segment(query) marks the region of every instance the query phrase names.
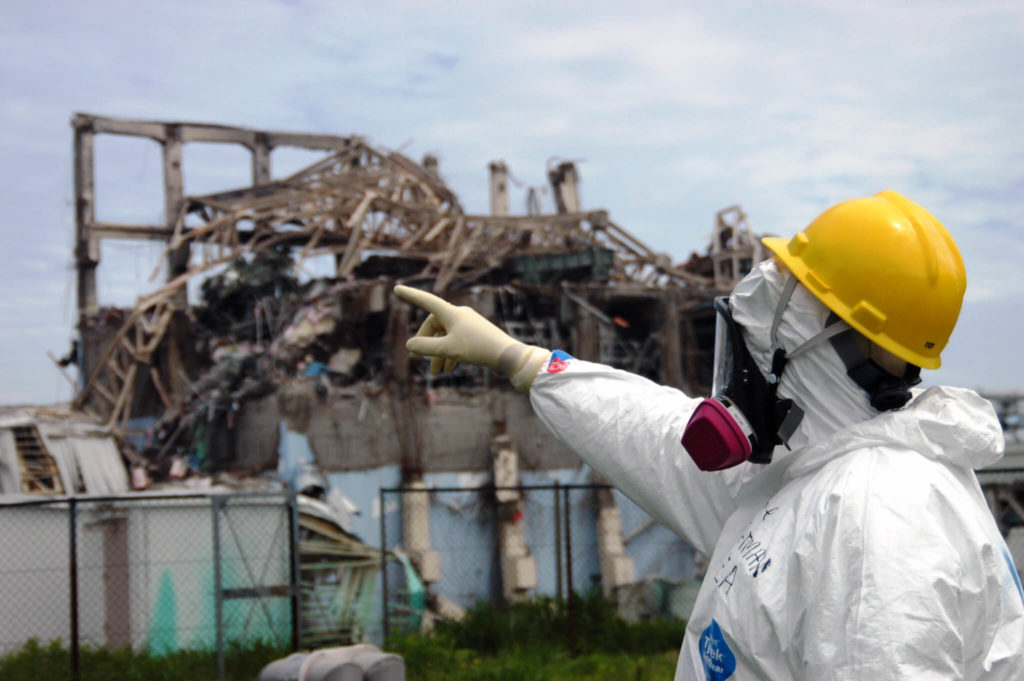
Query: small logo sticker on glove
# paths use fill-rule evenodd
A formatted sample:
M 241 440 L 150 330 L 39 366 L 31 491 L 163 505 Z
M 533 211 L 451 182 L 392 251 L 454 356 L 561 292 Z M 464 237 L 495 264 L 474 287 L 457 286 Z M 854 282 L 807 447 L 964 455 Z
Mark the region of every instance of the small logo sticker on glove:
M 546 369 L 547 373 L 560 373 L 567 369 L 570 363 L 574 358 L 560 349 L 553 352 Z

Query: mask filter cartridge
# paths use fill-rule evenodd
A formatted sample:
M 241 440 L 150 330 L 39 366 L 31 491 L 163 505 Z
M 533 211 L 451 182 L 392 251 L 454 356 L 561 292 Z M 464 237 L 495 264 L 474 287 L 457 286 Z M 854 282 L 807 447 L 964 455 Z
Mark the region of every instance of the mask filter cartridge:
M 702 471 L 714 471 L 726 469 L 739 464 L 749 459 L 752 451 L 750 437 L 751 429 L 742 415 L 726 398 L 718 397 L 704 399 L 692 415 L 684 431 L 681 443 L 696 464 Z

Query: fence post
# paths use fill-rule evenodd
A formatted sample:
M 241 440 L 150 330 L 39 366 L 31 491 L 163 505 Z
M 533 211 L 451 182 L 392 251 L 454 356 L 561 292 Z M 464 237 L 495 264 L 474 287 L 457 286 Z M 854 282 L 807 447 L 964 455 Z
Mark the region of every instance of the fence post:
M 78 681 L 80 677 L 79 623 L 78 583 L 77 574 L 77 505 L 75 496 L 71 496 L 68 501 L 69 507 L 69 578 L 70 608 L 70 653 L 71 675 L 72 681 Z
M 301 609 L 301 584 L 299 546 L 298 502 L 296 490 L 289 484 L 287 495 L 289 518 L 290 560 L 292 627 L 292 651 L 297 650 L 301 644 L 302 634 Z
M 216 643 L 216 671 L 218 680 L 223 680 L 225 676 L 224 643 L 223 636 L 223 596 L 220 547 L 220 512 L 224 505 L 225 500 L 222 495 L 211 496 L 213 546 L 215 607 Z
M 560 600 L 564 597 L 563 588 L 562 561 L 562 542 L 561 501 L 560 482 L 556 480 L 553 487 L 554 497 L 555 556 L 556 574 L 556 596 Z
M 570 655 L 576 655 L 576 649 L 575 613 L 573 603 L 574 596 L 573 575 L 571 525 L 571 512 L 570 493 L 571 487 L 564 488 L 565 509 L 564 518 L 565 516 L 566 547 L 567 607 L 567 632 Z
M 387 646 L 389 631 L 388 596 L 387 576 L 386 523 L 385 489 L 381 488 L 379 493 L 380 499 L 380 543 L 381 565 L 381 580 L 382 588 L 383 616 L 382 620 L 383 626 L 383 643 L 385 647 Z

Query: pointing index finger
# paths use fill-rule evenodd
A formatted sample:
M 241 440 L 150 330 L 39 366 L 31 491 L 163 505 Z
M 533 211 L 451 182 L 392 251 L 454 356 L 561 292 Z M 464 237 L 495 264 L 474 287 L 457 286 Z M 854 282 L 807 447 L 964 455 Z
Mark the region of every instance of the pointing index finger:
M 454 306 L 437 296 L 426 291 L 403 285 L 399 285 L 394 288 L 395 293 L 400 299 L 418 306 L 435 315 L 442 324 L 447 328 L 451 322 Z

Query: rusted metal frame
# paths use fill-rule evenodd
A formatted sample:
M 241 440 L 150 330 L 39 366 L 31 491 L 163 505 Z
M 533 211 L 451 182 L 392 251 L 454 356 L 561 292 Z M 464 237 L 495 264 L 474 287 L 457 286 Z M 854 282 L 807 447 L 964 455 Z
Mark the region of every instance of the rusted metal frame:
M 631 234 L 610 220 L 606 220 L 599 228 L 595 224 L 595 228 L 603 231 L 608 237 L 628 250 L 652 259 L 657 257 L 657 253 L 650 249 L 647 245 Z
M 127 376 L 126 369 L 122 368 L 119 355 L 115 354 L 114 358 L 108 363 L 108 366 L 111 371 L 117 378 L 119 380 L 123 382 Z
M 691 283 L 707 286 L 713 285 L 711 281 L 703 277 L 682 271 L 672 267 L 665 268 L 658 264 L 658 255 L 620 228 L 609 222 L 608 225 L 615 228 L 614 232 L 602 227 L 606 237 L 616 249 L 631 254 L 635 259 L 635 263 L 630 263 L 634 270 L 630 272 L 628 264 L 624 268 L 630 278 L 642 281 L 648 281 L 652 280 L 651 274 L 641 275 L 643 268 L 647 266 L 684 284 Z M 620 234 L 625 235 L 637 245 L 639 245 L 641 250 L 637 250 L 634 245 L 619 238 Z
M 400 245 L 403 250 L 411 247 L 420 241 L 429 242 L 435 238 L 447 227 L 452 223 L 452 218 L 448 216 L 443 216 L 432 226 L 428 223 L 426 224 L 410 238 Z
M 645 248 L 640 251 L 627 242 L 618 238 L 618 236 L 606 230 L 602 230 L 594 233 L 595 241 L 599 243 L 604 242 L 606 246 L 611 246 L 613 250 L 617 250 L 631 255 L 637 258 L 651 261 L 657 256 L 653 252 Z
M 148 362 L 152 354 L 157 348 L 162 340 L 173 317 L 174 311 L 172 307 L 165 305 L 162 310 L 161 316 L 150 335 L 149 339 L 145 344 L 140 346 L 135 360 L 142 362 Z
M 276 223 L 299 220 L 312 220 L 319 219 L 321 223 L 325 222 L 323 212 L 331 212 L 330 210 L 324 211 L 325 204 L 337 201 L 337 197 L 327 196 L 308 196 L 302 197 L 307 205 L 299 211 L 294 210 L 291 206 L 278 206 L 275 212 L 269 212 L 254 216 L 247 215 L 243 216 L 236 213 L 230 216 L 225 216 L 219 219 L 222 224 L 228 222 L 234 223 L 242 219 Z M 206 237 L 211 228 L 211 224 L 197 230 L 197 237 Z M 394 204 L 394 208 L 408 212 L 408 207 L 398 204 Z M 382 197 L 378 201 L 385 202 Z M 345 211 L 340 211 L 343 216 Z
M 401 248 L 401 244 L 412 236 L 418 233 L 422 234 L 424 229 L 429 229 L 438 216 L 438 212 L 420 205 L 412 206 L 392 203 L 389 199 L 382 197 L 376 197 L 373 203 L 374 216 L 377 221 L 371 232 L 374 243 L 389 244 L 391 248 Z
M 387 158 L 391 162 L 415 176 L 421 185 L 427 186 L 440 202 L 453 199 L 451 191 L 437 178 L 424 171 L 420 165 L 414 162 L 398 152 L 391 152 Z
M 293 213 L 285 216 L 277 215 L 257 215 L 246 208 L 238 212 L 219 217 L 215 221 L 201 227 L 195 228 L 184 235 L 182 242 L 194 241 L 205 244 L 213 244 L 233 249 L 237 251 L 244 251 L 237 226 L 240 221 L 247 220 L 255 223 L 270 220 L 282 222 L 304 219 L 319 214 L 317 210 L 310 210 L 305 213 Z M 220 263 L 224 258 L 217 258 L 215 262 Z
M 189 197 L 189 201 L 192 206 L 207 207 L 225 214 L 232 213 L 244 208 L 260 209 L 268 205 L 277 205 L 287 202 L 281 197 L 286 197 L 290 194 L 307 191 L 305 186 L 298 186 L 282 181 L 277 181 L 244 190 L 237 190 L 206 195 Z
M 649 285 L 655 285 L 663 276 L 664 272 L 655 263 L 647 262 L 643 264 L 641 270 L 647 267 L 647 271 L 640 279 L 641 283 Z
M 286 177 L 280 182 L 291 182 L 305 180 L 316 176 L 330 173 L 334 167 L 344 164 L 354 157 L 360 154 L 365 145 L 359 138 L 350 138 L 349 144 L 312 165 L 305 167 Z
M 371 234 L 367 235 L 373 246 L 388 249 L 397 249 L 402 241 L 414 230 L 422 226 L 423 218 L 414 213 L 405 211 L 394 213 L 390 211 L 375 210 L 373 216 L 375 224 Z
M 195 228 L 189 236 L 198 240 L 206 239 L 208 235 L 219 230 L 229 230 L 233 233 L 230 242 L 236 245 L 241 241 L 238 235 L 238 223 L 244 220 L 249 220 L 255 224 L 262 223 L 273 225 L 283 224 L 296 221 L 307 221 L 318 218 L 323 222 L 323 212 L 322 207 L 315 205 L 307 205 L 302 208 L 296 209 L 294 203 L 290 205 L 275 206 L 273 210 L 254 211 L 246 207 L 220 217 L 216 221 L 199 228 Z M 227 241 L 222 235 L 219 239 L 223 242 Z
M 383 195 L 387 198 L 396 203 L 404 203 L 408 200 L 405 193 L 407 189 L 416 186 L 415 179 L 408 173 L 399 172 L 396 176 L 389 178 L 387 183 L 389 191 Z
M 446 253 L 448 262 L 441 267 L 434 285 L 435 292 L 444 292 L 463 263 L 476 248 L 478 239 L 484 228 L 484 222 L 477 222 L 471 229 L 466 239 L 454 252 L 450 251 Z M 459 220 L 458 224 L 465 224 L 465 220 Z
M 368 155 L 378 155 L 358 137 L 352 137 L 348 145 L 332 155 L 285 178 L 285 182 L 306 180 L 314 178 L 319 175 L 334 175 L 338 174 L 337 168 L 347 166 L 352 167 L 352 162 L 357 160 L 360 168 L 368 166 L 364 160 Z M 345 172 L 350 172 L 347 168 Z
M 146 334 L 152 334 L 153 330 L 157 328 L 160 319 L 167 306 L 165 302 L 160 302 L 139 316 L 138 322 L 141 324 L 143 329 Z
M 395 201 L 389 197 L 381 194 L 379 190 L 372 188 L 365 190 L 374 192 L 378 195 L 375 204 L 380 212 L 384 212 L 391 213 L 395 215 L 416 216 L 439 216 L 445 214 L 432 205 L 420 202 L 403 201 Z
M 515 244 L 508 244 L 497 250 L 490 251 L 482 264 L 474 269 L 465 272 L 461 278 L 462 281 L 474 281 L 485 275 L 488 272 L 500 266 L 507 256 L 517 249 Z
M 241 243 L 237 221 L 230 230 L 226 229 L 222 231 L 222 239 L 220 245 L 226 248 L 236 248 L 240 247 Z M 256 229 L 257 221 L 252 219 L 254 231 Z
M 230 213 L 238 208 L 232 202 L 222 200 L 221 197 L 224 193 L 212 194 L 188 197 L 190 204 L 194 207 L 208 208 L 221 213 Z M 262 185 L 261 187 L 252 189 L 251 192 L 255 198 L 257 192 L 266 192 L 269 185 Z M 251 193 L 246 190 L 246 194 Z
M 138 316 L 135 322 L 135 335 L 133 340 L 135 344 L 131 351 L 133 355 L 137 357 L 144 342 L 145 336 L 150 335 L 153 329 L 157 326 L 149 320 L 149 316 L 156 318 L 155 311 L 161 308 L 162 302 Z M 127 338 L 122 339 L 127 341 Z
M 1008 486 L 1001 486 L 997 493 L 998 498 L 1009 506 L 1019 518 L 1024 518 L 1024 507 L 1015 497 L 1012 489 Z
M 130 409 L 129 398 L 134 390 L 135 375 L 137 374 L 138 364 L 132 364 L 129 368 L 127 376 L 121 387 L 119 396 L 111 412 L 105 427 L 109 430 L 113 430 L 119 421 L 126 422 L 130 417 Z
M 167 301 L 177 288 L 197 273 L 194 269 L 190 269 L 147 298 L 140 301 L 108 344 L 103 356 L 94 369 L 73 403 L 75 408 L 81 408 L 93 389 L 111 402 L 116 412 L 125 398 L 125 391 L 133 389 L 138 364 L 146 362 L 162 341 L 173 315 L 173 308 Z M 104 372 L 112 373 L 121 383 L 118 396 L 115 400 L 102 383 Z M 133 361 L 125 369 L 121 369 L 117 352 L 125 350 Z M 162 311 L 157 321 L 146 319 L 145 315 L 159 306 Z M 136 328 L 136 341 L 134 345 L 128 338 L 128 330 Z M 147 343 L 142 340 L 144 334 L 151 335 Z M 115 412 L 112 423 L 118 421 Z
M 134 322 L 134 312 L 122 325 L 118 332 L 108 343 L 103 355 L 100 360 L 95 366 L 85 382 L 81 391 L 73 402 L 73 408 L 77 409 L 82 407 L 92 387 L 99 384 L 99 379 L 108 368 L 108 363 L 125 340 L 126 331 Z M 102 395 L 102 391 L 98 391 Z
M 577 223 L 568 224 L 562 223 L 554 223 L 550 225 L 524 225 L 519 231 L 523 234 L 529 234 L 531 246 L 536 250 L 563 250 L 573 242 L 585 243 L 585 237 Z
M 57 369 L 73 388 L 77 388 L 77 383 L 75 379 L 65 368 L 60 362 L 60 361 L 52 351 L 47 351 L 47 355 L 51 360 Z
M 364 219 L 372 203 L 377 196 L 376 192 L 368 191 L 360 203 L 346 222 L 345 228 L 352 231 L 348 243 L 337 269 L 338 276 L 348 276 L 358 263 L 363 244 Z M 367 236 L 372 239 L 372 231 Z
M 91 387 L 102 397 L 109 402 L 112 409 L 117 403 L 117 397 L 109 391 L 109 389 L 100 382 L 96 381 Z
M 150 377 L 156 391 L 165 409 L 170 409 L 172 402 L 165 388 L 160 372 L 156 366 L 150 365 L 149 370 Z
M 455 223 L 453 228 L 448 235 L 448 239 L 444 247 L 444 251 L 451 253 L 458 247 L 459 241 L 465 228 L 467 221 L 466 216 L 459 216 L 455 219 Z
M 300 253 L 297 260 L 301 264 L 317 246 L 327 227 L 321 224 L 316 226 L 313 230 L 312 234 Z
M 185 230 L 183 218 L 176 222 L 174 233 L 164 252 L 169 252 L 186 244 L 191 241 L 202 241 L 207 234 L 214 233 L 226 226 L 231 228 L 242 216 L 236 211 L 218 217 L 204 225 Z

